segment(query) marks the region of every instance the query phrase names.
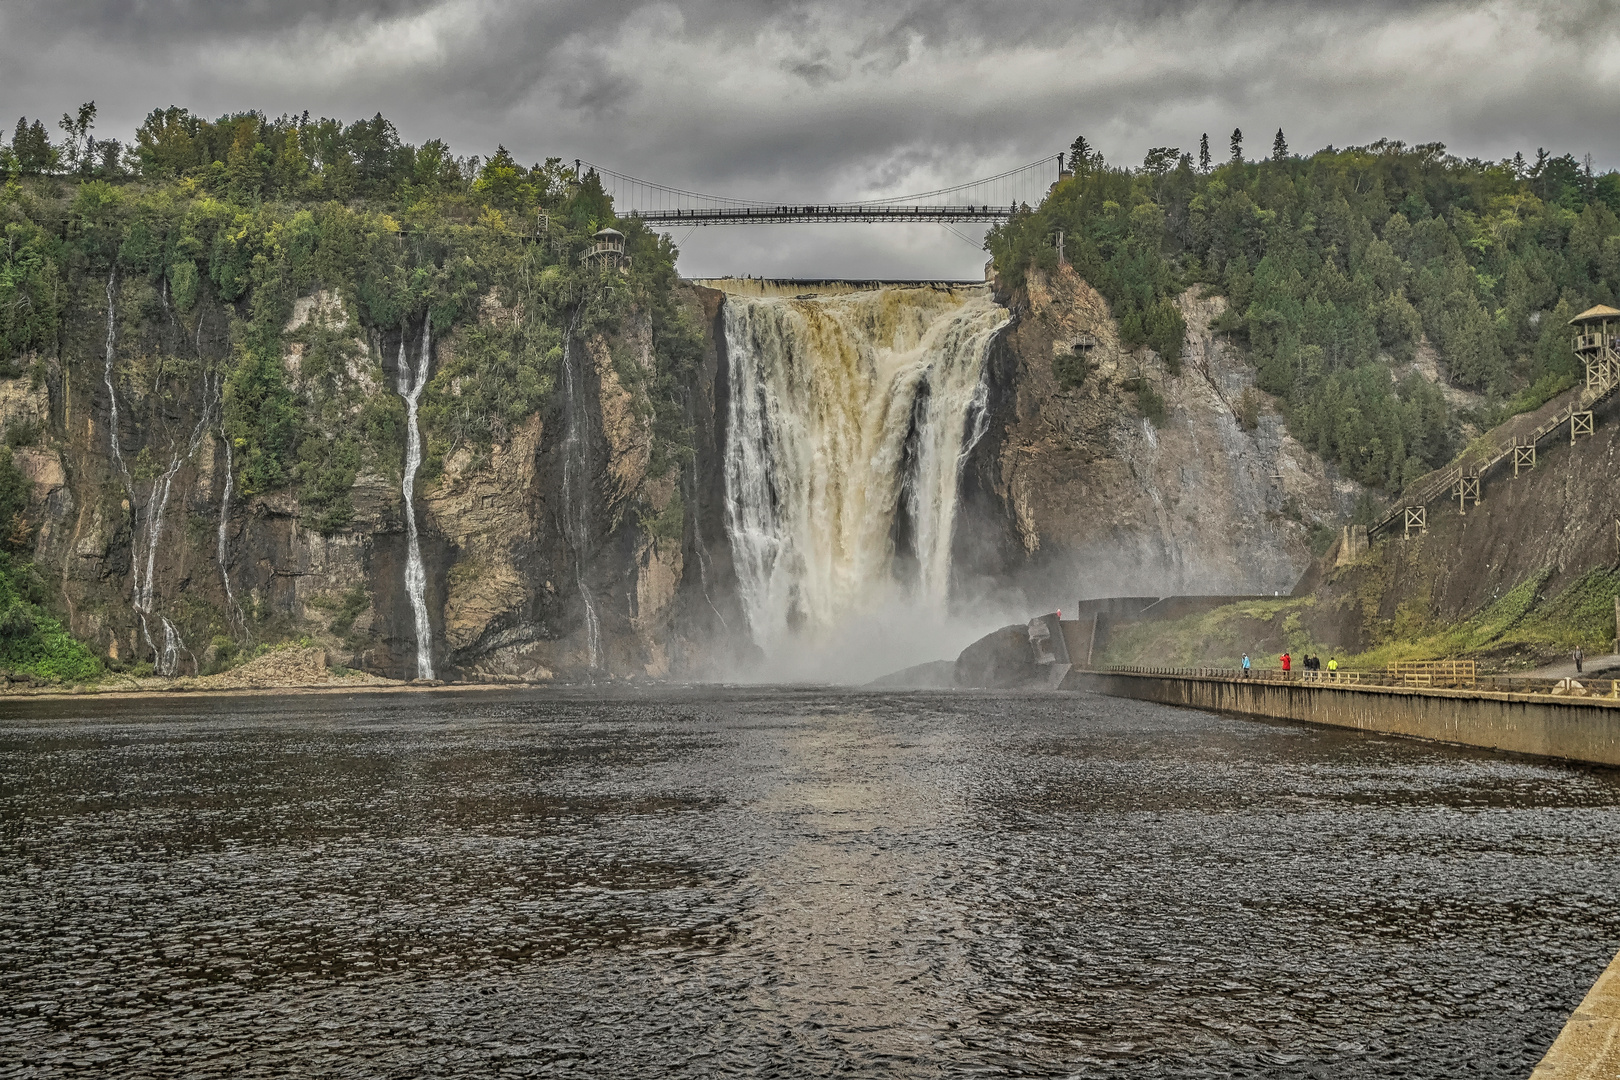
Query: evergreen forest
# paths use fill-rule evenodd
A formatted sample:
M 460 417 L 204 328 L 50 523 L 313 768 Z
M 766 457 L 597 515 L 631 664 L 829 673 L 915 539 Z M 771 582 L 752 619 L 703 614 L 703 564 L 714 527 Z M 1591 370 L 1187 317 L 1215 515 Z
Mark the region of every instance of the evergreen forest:
M 1620 285 L 1620 173 L 1595 174 L 1590 164 L 1542 151 L 1497 162 L 1457 158 L 1439 144 L 1408 146 L 1395 141 L 1295 156 L 1279 130 L 1268 158 L 1246 159 L 1241 131 L 1233 131 L 1227 161 L 1213 162 L 1206 135 L 1195 158 L 1175 147 L 1154 148 L 1137 169 L 1109 165 L 1082 136 L 1067 152 L 1068 172 L 1038 208 L 1023 208 L 987 239 L 999 277 L 1016 287 L 1031 266 L 1055 269 L 1060 232 L 1066 260 L 1110 302 L 1126 346 L 1150 346 L 1177 372 L 1184 325 L 1171 299 L 1192 286 L 1230 301 L 1215 329 L 1250 352 L 1261 389 L 1273 396 L 1295 437 L 1364 485 L 1390 492 L 1452 458 L 1466 432 L 1483 430 L 1574 385 L 1580 373 L 1566 322 L 1593 304 L 1616 304 Z M 1457 412 L 1434 383 L 1412 369 L 1420 348 L 1433 348 L 1451 385 L 1474 392 L 1480 404 Z

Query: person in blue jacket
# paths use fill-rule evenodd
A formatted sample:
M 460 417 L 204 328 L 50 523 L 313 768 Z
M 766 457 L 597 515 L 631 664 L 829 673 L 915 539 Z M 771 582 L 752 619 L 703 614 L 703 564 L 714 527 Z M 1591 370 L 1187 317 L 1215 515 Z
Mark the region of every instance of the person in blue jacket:
M 1250 673 L 1251 663 L 1250 657 L 1245 653 L 1242 658 L 1241 664 L 1244 678 L 1248 678 Z

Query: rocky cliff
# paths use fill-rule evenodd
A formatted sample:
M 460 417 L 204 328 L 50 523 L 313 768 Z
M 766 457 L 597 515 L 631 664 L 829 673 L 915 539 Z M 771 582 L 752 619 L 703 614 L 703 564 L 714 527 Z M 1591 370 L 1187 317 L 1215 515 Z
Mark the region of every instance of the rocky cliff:
M 400 448 L 359 471 L 345 495 L 350 512 L 338 526 L 315 521 L 295 491 L 243 492 L 221 423 L 222 375 L 232 309 L 205 305 L 184 321 L 166 317 L 144 280 L 114 277 L 102 290 L 81 290 L 67 312 L 60 348 L 19 378 L 0 379 L 0 426 L 12 434 L 14 462 L 34 483 L 35 568 L 52 583 L 69 628 L 113 664 L 148 661 L 163 673 L 195 674 L 253 643 L 304 636 L 324 646 L 335 662 L 401 678 L 414 675 L 415 636 L 404 584 L 405 530 Z M 419 486 L 418 510 L 437 669 L 450 678 L 547 680 L 553 677 L 658 676 L 695 669 L 726 640 L 720 605 L 705 598 L 705 575 L 715 573 L 716 507 L 699 479 L 713 474 L 715 351 L 708 349 L 687 398 L 699 450 L 689 461 L 655 469 L 651 409 L 641 378 L 651 366 L 647 318 L 633 313 L 619 334 L 597 333 L 578 342 L 587 405 L 578 442 L 588 491 L 580 573 L 561 516 L 567 418 L 559 403 L 530 415 L 486 451 L 457 446 Z M 365 407 L 389 408 L 399 359 L 418 347 L 399 333 L 366 333 L 341 295 L 320 291 L 295 301 L 281 361 L 293 385 L 324 379 L 343 419 L 353 421 Z M 433 372 L 450 364 L 468 334 L 513 315 L 489 296 L 477 320 L 452 328 L 429 346 Z M 588 664 L 579 579 L 586 582 L 598 608 L 602 656 Z M 344 345 L 346 364 L 314 372 L 310 324 Z M 712 321 L 716 300 L 686 288 L 678 296 L 695 322 Z
M 721 291 L 683 284 L 672 295 L 702 341 L 678 393 L 684 456 L 661 462 L 650 388 L 657 378 L 650 315 L 633 307 L 617 321 L 573 334 L 563 355 L 575 392 L 554 388 L 540 407 L 494 430 L 488 446 L 440 437 L 449 417 L 474 397 L 457 358 L 522 317 L 490 290 L 469 317 L 440 330 L 367 328 L 349 295 L 320 288 L 293 300 L 279 333 L 280 369 L 329 447 L 304 445 L 312 462 L 341 451 L 337 432 L 365 426 L 372 441 L 346 488 L 308 504 L 309 485 L 245 490 L 245 441 L 228 437 L 222 419 L 239 307 L 203 297 L 187 314 L 171 309 L 164 288 L 136 275 L 117 274 L 73 293 L 54 354 L 34 357 L 31 374 L 0 381 L 0 424 L 20 433 L 14 461 L 34 482 L 35 565 L 57 588 L 68 627 L 113 664 L 149 662 L 167 674 L 201 673 L 255 643 L 302 637 L 324 647 L 334 663 L 401 678 L 415 675 L 415 627 L 407 590 L 400 365 L 429 364 L 436 411 L 423 421 L 432 453 L 418 480 L 416 505 L 436 674 L 457 680 L 535 680 L 746 673 L 753 652 L 725 535 L 724 429 L 730 390 Z M 957 606 L 1055 607 L 1078 596 L 1123 592 L 1288 591 L 1308 563 L 1311 530 L 1346 513 L 1357 493 L 1286 435 L 1241 357 L 1208 329 L 1223 301 L 1182 296 L 1188 336 L 1178 372 L 1148 351 L 1125 351 L 1102 298 L 1066 268 L 1007 298 L 1013 317 L 990 354 L 990 424 L 968 460 L 953 555 Z
M 992 358 L 994 425 L 968 465 L 956 564 L 964 596 L 1004 594 L 1009 578 L 1032 608 L 1059 607 L 1080 597 L 1134 594 L 1289 592 L 1311 561 L 1312 533 L 1350 513 L 1360 491 L 1291 438 L 1266 397 L 1254 390 L 1254 371 L 1242 355 L 1209 329 L 1226 301 L 1189 290 L 1176 300 L 1188 330 L 1177 371 L 1148 349 L 1126 351 L 1103 297 L 1065 265 L 1052 275 L 1031 272 L 1026 286 L 1007 299 L 1015 318 Z

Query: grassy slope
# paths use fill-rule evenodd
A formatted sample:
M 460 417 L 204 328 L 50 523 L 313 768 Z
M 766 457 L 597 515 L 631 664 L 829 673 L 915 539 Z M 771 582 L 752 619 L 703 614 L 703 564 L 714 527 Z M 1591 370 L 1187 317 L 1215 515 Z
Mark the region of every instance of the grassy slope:
M 1445 658 L 1476 658 L 1489 668 L 1509 670 L 1533 666 L 1580 646 L 1591 653 L 1609 652 L 1615 635 L 1614 600 L 1620 589 L 1620 569 L 1598 566 L 1551 596 L 1542 592 L 1551 570 L 1539 570 L 1463 621 L 1450 625 L 1427 617 L 1420 597 L 1400 604 L 1396 617 L 1371 628 L 1372 647 L 1348 655 L 1317 639 L 1305 628 L 1310 614 L 1328 600 L 1315 596 L 1234 604 L 1206 613 L 1172 621 L 1121 625 L 1113 630 L 1103 662 L 1111 664 L 1149 663 L 1176 666 L 1236 666 L 1245 650 L 1259 667 L 1276 667 L 1279 654 L 1338 656 L 1342 667 L 1363 669 L 1380 668 L 1393 661 Z M 1376 612 L 1378 597 L 1363 595 L 1363 611 Z

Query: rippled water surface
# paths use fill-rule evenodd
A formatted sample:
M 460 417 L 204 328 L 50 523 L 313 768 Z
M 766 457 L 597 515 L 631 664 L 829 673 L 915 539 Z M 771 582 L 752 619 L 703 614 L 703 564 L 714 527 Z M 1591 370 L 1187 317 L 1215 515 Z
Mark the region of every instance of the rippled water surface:
M 1620 943 L 1620 774 L 1338 731 L 1262 723 L 1097 697 L 720 691 L 615 697 L 465 693 L 93 705 L 31 705 L 0 720 L 0 1076 L 51 1076 L 86 1070 L 112 1076 L 809 1076 L 1524 1077 Z

